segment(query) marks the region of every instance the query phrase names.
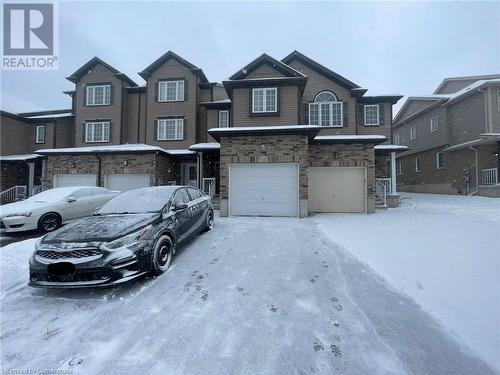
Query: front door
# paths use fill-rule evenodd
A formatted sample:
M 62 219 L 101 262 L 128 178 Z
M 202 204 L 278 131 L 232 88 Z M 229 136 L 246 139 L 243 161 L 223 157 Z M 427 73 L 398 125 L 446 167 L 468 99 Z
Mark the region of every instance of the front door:
M 182 184 L 188 186 L 192 186 L 197 187 L 197 164 L 195 163 L 184 163 L 182 166 Z

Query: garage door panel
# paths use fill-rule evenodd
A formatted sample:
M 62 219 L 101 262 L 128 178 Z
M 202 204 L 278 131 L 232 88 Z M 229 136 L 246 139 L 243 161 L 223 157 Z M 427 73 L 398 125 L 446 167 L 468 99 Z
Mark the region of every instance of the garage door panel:
M 119 191 L 124 191 L 141 188 L 148 187 L 150 186 L 150 175 L 146 174 L 116 174 L 112 175 L 105 175 L 105 187 L 110 190 Z
M 97 174 L 58 174 L 54 176 L 54 187 L 60 187 L 81 186 L 97 186 Z
M 313 212 L 365 212 L 366 208 L 366 195 L 365 168 L 333 167 L 311 167 L 309 170 L 309 210 Z
M 230 182 L 229 186 L 230 194 L 230 210 L 231 215 L 289 216 L 297 216 L 298 196 L 298 168 L 296 164 L 275 164 L 268 163 L 264 164 L 231 164 L 230 169 Z

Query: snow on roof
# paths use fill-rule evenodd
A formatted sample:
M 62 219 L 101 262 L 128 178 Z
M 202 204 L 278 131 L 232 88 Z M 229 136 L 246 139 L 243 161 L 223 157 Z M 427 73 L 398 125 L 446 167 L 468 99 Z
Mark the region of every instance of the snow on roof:
M 45 149 L 37 150 L 36 153 L 48 154 L 51 153 L 84 153 L 107 152 L 119 152 L 132 151 L 130 152 L 139 151 L 157 151 L 166 152 L 166 150 L 156 146 L 152 146 L 144 144 L 125 144 L 121 145 L 116 145 L 94 146 L 81 147 L 65 148 Z
M 389 144 L 391 145 L 384 144 L 386 145 L 376 145 L 375 148 L 377 150 L 407 150 L 408 148 L 407 146 L 395 145 Z
M 23 155 L 10 155 L 0 156 L 0 161 L 24 161 L 39 158 L 40 156 L 41 155 L 31 154 L 25 154 Z
M 175 149 L 173 150 L 162 150 L 169 154 L 174 155 L 191 155 L 195 153 L 194 151 L 190 151 L 189 149 Z
M 240 132 L 254 131 L 279 130 L 299 130 L 304 129 L 302 130 L 315 129 L 320 129 L 320 127 L 316 125 L 292 125 L 288 126 L 272 126 L 250 127 L 240 127 L 218 128 L 213 128 L 208 130 L 209 133 L 218 133 L 231 132 L 235 132 L 242 131 Z
M 220 143 L 214 142 L 210 142 L 208 143 L 202 143 L 194 144 L 189 147 L 190 150 L 216 150 L 220 149 Z
M 36 119 L 55 118 L 60 118 L 73 116 L 73 113 L 71 112 L 65 112 L 67 113 L 48 114 L 44 115 L 32 116 L 25 116 L 26 118 L 31 119 Z
M 479 80 L 464 88 L 454 93 L 450 94 L 449 93 L 450 98 L 447 104 L 452 102 L 471 91 L 472 90 L 477 89 L 486 84 L 491 83 L 500 83 L 500 78 L 496 78 L 494 79 L 485 79 Z
M 385 136 L 377 135 L 327 135 L 323 136 L 317 136 L 313 139 L 316 141 L 383 141 L 387 139 Z
M 200 102 L 201 105 L 206 104 L 215 104 L 222 103 L 220 104 L 225 103 L 231 103 L 231 100 L 229 99 L 223 99 L 221 100 L 212 101 L 204 102 Z

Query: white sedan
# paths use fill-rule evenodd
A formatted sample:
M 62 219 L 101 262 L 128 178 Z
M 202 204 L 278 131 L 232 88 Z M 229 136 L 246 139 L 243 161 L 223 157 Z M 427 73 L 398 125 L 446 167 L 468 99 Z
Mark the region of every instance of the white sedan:
M 51 189 L 35 195 L 23 201 L 0 206 L 0 233 L 7 233 L 38 229 L 48 232 L 56 229 L 61 225 L 73 219 L 84 217 L 89 215 L 105 203 L 119 194 L 101 187 L 78 186 L 72 187 L 64 187 Z

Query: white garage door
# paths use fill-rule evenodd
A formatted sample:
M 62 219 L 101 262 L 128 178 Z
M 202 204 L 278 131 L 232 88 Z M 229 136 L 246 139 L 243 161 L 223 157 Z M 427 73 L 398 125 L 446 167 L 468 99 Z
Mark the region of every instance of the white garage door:
M 365 178 L 366 168 L 332 167 L 309 167 L 309 187 L 308 191 L 309 201 L 309 211 L 314 212 L 366 212 L 366 185 Z
M 148 187 L 150 186 L 150 175 L 144 174 L 116 174 L 112 175 L 105 175 L 105 188 L 116 191 L 125 191 L 139 188 Z
M 230 175 L 229 188 L 229 209 L 231 215 L 264 216 L 298 216 L 298 164 L 263 163 L 261 164 L 230 164 L 229 175 Z
M 97 178 L 97 174 L 60 174 L 54 176 L 54 187 L 82 186 L 96 186 Z

